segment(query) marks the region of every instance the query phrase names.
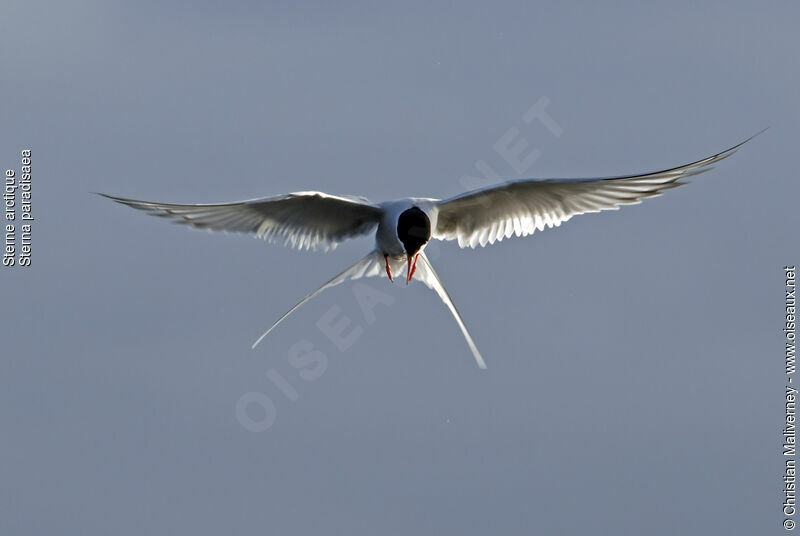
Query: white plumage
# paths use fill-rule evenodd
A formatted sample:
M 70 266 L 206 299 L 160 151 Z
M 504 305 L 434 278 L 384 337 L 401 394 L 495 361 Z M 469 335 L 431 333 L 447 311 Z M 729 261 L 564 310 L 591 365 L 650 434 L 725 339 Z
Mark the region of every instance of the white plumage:
M 409 198 L 375 205 L 362 197 L 336 196 L 319 192 L 299 192 L 281 196 L 232 203 L 189 205 L 148 202 L 100 194 L 120 203 L 197 228 L 215 231 L 244 232 L 301 249 L 334 249 L 342 240 L 375 232 L 375 249 L 344 271 L 308 295 L 267 329 L 252 346 L 254 347 L 273 329 L 299 307 L 324 290 L 347 280 L 380 275 L 384 268 L 391 279 L 407 263 L 407 282 L 416 274 L 418 280 L 436 292 L 454 316 L 479 367 L 486 368 L 485 363 L 454 304 L 424 253 L 424 248 L 429 239 L 457 240 L 459 247 L 485 246 L 513 236 L 526 236 L 561 224 L 576 215 L 617 209 L 622 205 L 641 203 L 642 199 L 658 196 L 664 191 L 684 184 L 681 180 L 710 170 L 711 165 L 731 155 L 752 137 L 729 149 L 689 164 L 651 173 L 615 177 L 579 179 L 515 180 L 462 194 L 449 199 Z

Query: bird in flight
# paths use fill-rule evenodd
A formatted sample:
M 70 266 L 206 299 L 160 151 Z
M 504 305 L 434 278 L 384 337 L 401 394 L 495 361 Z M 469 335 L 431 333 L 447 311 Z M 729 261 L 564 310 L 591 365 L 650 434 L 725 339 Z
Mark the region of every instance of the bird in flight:
M 425 247 L 431 239 L 448 241 L 456 239 L 460 247 L 481 247 L 515 236 L 526 236 L 561 224 L 576 215 L 617 209 L 622 205 L 638 204 L 642 199 L 659 196 L 665 190 L 686 184 L 681 180 L 710 170 L 713 164 L 731 155 L 752 137 L 722 152 L 688 164 L 651 173 L 603 178 L 514 180 L 493 186 L 468 192 L 448 199 L 410 198 L 375 204 L 362 197 L 332 195 L 320 192 L 296 192 L 287 195 L 221 204 L 174 204 L 143 201 L 101 194 L 117 202 L 200 229 L 219 231 L 251 233 L 260 238 L 307 250 L 327 250 L 335 248 L 341 241 L 375 232 L 375 247 L 368 254 L 309 294 L 271 325 L 253 344 L 253 348 L 273 329 L 298 308 L 324 290 L 348 280 L 378 276 L 384 272 L 391 282 L 404 267 L 406 284 L 415 278 L 435 291 L 454 317 L 479 367 L 483 369 L 487 366 L 451 298 L 424 252 Z

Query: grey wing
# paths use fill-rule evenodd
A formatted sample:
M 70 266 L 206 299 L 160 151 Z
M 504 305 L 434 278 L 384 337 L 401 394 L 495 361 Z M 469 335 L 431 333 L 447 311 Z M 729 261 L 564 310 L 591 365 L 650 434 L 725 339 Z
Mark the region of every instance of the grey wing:
M 647 174 L 603 178 L 532 180 L 517 180 L 481 190 L 472 191 L 438 203 L 438 220 L 432 237 L 443 240 L 457 240 L 461 247 L 485 246 L 512 236 L 526 236 L 544 228 L 558 226 L 575 215 L 618 209 L 620 205 L 637 204 L 643 199 L 658 196 L 665 190 L 686 184 L 680 180 L 710 170 L 711 165 L 731 155 L 752 137 L 729 149 L 689 164 Z
M 282 196 L 221 204 L 174 204 L 143 201 L 99 194 L 115 201 L 143 211 L 200 229 L 219 231 L 251 233 L 268 241 L 278 241 L 299 249 L 333 249 L 343 240 L 368 233 L 378 224 L 382 210 L 363 198 L 335 196 L 319 192 L 298 192 Z

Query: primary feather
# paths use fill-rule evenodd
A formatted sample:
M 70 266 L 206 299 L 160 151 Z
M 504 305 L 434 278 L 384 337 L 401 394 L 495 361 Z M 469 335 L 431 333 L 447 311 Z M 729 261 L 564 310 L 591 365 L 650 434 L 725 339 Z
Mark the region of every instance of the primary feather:
M 369 233 L 379 222 L 381 210 L 363 198 L 330 195 L 320 192 L 298 192 L 282 196 L 221 204 L 174 204 L 143 201 L 101 194 L 105 197 L 156 216 L 165 217 L 196 228 L 217 231 L 253 233 L 258 237 L 271 241 L 281 241 L 285 244 L 300 249 L 324 250 L 333 249 L 341 242 L 349 238 Z
M 536 231 L 557 226 L 576 215 L 618 209 L 620 205 L 637 204 L 643 199 L 657 196 L 664 191 L 685 184 L 679 180 L 711 170 L 711 165 L 731 155 L 751 137 L 735 146 L 709 157 L 684 165 L 652 173 L 604 178 L 532 180 L 515 180 L 491 187 L 462 194 L 437 203 L 438 219 L 433 237 L 442 240 L 457 240 L 460 247 L 484 246 L 513 236 L 528 236 Z

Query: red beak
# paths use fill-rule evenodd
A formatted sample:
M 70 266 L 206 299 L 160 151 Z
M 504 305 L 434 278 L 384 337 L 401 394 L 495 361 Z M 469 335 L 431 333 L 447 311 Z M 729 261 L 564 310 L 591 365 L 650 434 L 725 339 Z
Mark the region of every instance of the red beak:
M 411 281 L 416 269 L 416 264 L 419 254 L 417 254 L 412 256 L 408 256 L 408 266 L 407 281 L 407 285 Z

